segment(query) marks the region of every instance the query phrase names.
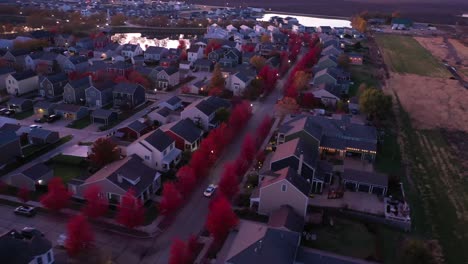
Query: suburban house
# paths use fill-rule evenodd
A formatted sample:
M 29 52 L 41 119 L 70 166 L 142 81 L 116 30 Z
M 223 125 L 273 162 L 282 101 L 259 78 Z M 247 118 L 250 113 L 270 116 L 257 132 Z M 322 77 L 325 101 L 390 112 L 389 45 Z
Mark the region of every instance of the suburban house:
M 338 67 L 338 62 L 337 57 L 336 57 L 332 55 L 325 55 L 327 56 L 322 56 L 317 63 L 313 68 L 313 71 L 316 72 L 320 71 L 327 68 L 334 67 Z
M 192 63 L 201 58 L 203 58 L 203 55 L 204 51 L 203 47 L 196 45 L 192 45 L 187 51 L 187 60 L 191 63 Z
M 144 54 L 143 53 L 143 51 L 140 45 L 138 44 L 126 44 L 122 46 L 121 55 L 125 57 L 126 58 L 132 58 L 136 56 Z
M 179 69 L 175 67 L 171 66 L 171 67 L 161 69 L 157 74 L 157 76 L 155 80 L 155 86 L 160 89 L 165 90 L 170 87 L 174 87 L 180 83 L 180 76 Z
M 55 109 L 55 113 L 65 119 L 70 120 L 77 120 L 81 119 L 85 117 L 89 114 L 89 112 L 88 108 L 80 105 L 68 104 L 61 103 L 60 105 L 59 103 Z
M 307 210 L 309 199 L 309 194 L 311 190 L 311 184 L 305 179 L 297 174 L 296 170 L 290 167 L 285 168 L 274 172 L 272 171 L 260 175 L 261 179 L 262 179 L 258 188 L 253 194 L 250 199 L 251 206 L 258 206 L 258 214 L 268 215 L 286 205 L 290 206 L 294 211 L 296 213 L 304 218 L 307 214 Z
M 72 56 L 64 60 L 64 61 L 61 66 L 63 71 L 67 73 L 76 72 L 85 72 L 88 67 L 88 58 L 85 56 Z
M 119 204 L 122 198 L 128 190 L 133 189 L 135 192 L 135 197 L 144 202 L 152 198 L 152 196 L 161 188 L 161 175 L 160 173 L 144 164 L 142 159 L 136 155 L 131 155 L 107 165 L 88 178 L 84 180 L 76 178 L 68 182 L 68 188 L 74 197 L 83 199 L 84 191 L 91 186 L 99 186 L 101 190 L 102 195 L 108 199 L 110 204 Z
M 40 128 L 33 128 L 28 135 L 28 139 L 31 145 L 32 144 L 36 145 L 47 144 L 51 144 L 55 143 L 60 139 L 59 134 L 58 132 Z
M 93 85 L 91 78 L 87 77 L 87 76 L 76 80 L 72 80 L 67 83 L 64 87 L 63 96 L 63 100 L 65 103 L 72 104 L 84 105 L 86 101 L 85 90 Z
M 112 58 L 119 54 L 120 54 L 120 52 L 122 47 L 123 46 L 117 43 L 110 43 L 105 46 L 100 48 L 95 48 L 93 52 L 93 57 L 97 59 L 103 59 L 103 60 Z
M 240 71 L 231 76 L 231 82 L 229 87 L 235 96 L 241 96 L 244 94 L 245 90 L 256 77 L 256 75 L 255 71 L 248 72 L 246 71 Z
M 111 64 L 107 64 L 107 72 L 110 74 L 115 76 L 128 77 L 128 76 L 133 69 L 133 65 L 130 63 L 122 61 L 118 61 L 116 62 Z
M 40 231 L 35 229 L 31 232 L 25 231 L 17 231 L 14 229 L 13 229 L 1 235 L 0 236 L 0 258 L 3 263 L 28 264 L 51 264 L 55 262 L 52 244 Z
M 182 89 L 183 91 L 181 92 L 185 93 L 198 94 L 204 90 L 208 83 L 206 79 L 204 80 L 202 80 L 189 84 L 183 88 Z M 185 88 L 185 92 L 184 90 Z
M 182 107 L 182 99 L 179 98 L 181 97 L 175 96 L 172 97 L 158 104 L 160 105 L 157 106 L 162 107 L 166 107 L 173 111 L 174 111 Z
M 33 70 L 28 70 L 23 72 L 19 72 L 8 75 L 5 80 L 7 92 L 12 95 L 22 95 L 33 91 L 38 89 L 38 76 Z
M 214 63 L 218 62 L 223 56 L 225 51 L 222 49 L 212 50 L 208 55 L 208 60 L 212 61 Z
M 0 168 L 19 157 L 22 155 L 22 151 L 20 141 L 20 137 L 13 131 L 0 131 Z
M 317 28 L 317 32 L 323 33 L 326 34 L 331 34 L 333 30 L 332 27 L 328 26 L 320 26 L 318 27 Z
M 57 97 L 62 96 L 64 91 L 64 87 L 68 82 L 68 78 L 67 74 L 63 73 L 59 73 L 54 75 L 44 76 L 44 77 L 41 82 L 40 80 L 39 88 L 39 92 L 40 96 L 49 98 L 53 98 Z
M 17 49 L 13 50 L 8 50 L 3 57 L 7 62 L 8 66 L 13 67 L 17 67 L 23 70 L 27 69 L 26 68 L 26 57 L 31 53 L 27 50 Z
M 93 123 L 97 123 L 101 124 L 108 125 L 118 120 L 118 113 L 111 110 L 103 109 L 95 109 L 91 114 L 91 122 Z
M 146 134 L 128 146 L 127 151 L 128 155 L 136 154 L 142 159 L 144 164 L 159 171 L 167 171 L 170 169 L 175 167 L 179 162 L 181 158 L 181 151 L 175 147 L 175 141 L 169 136 L 159 129 L 151 133 Z
M 107 105 L 111 104 L 113 99 L 113 91 L 115 84 L 111 81 L 105 81 L 103 82 L 93 83 L 90 87 L 85 90 L 86 101 L 86 105 L 91 108 L 100 108 Z
M 0 91 L 6 90 L 6 78 L 9 76 L 7 75 L 13 74 L 17 71 L 16 70 L 10 67 L 0 67 Z
M 231 62 L 232 65 L 234 66 L 241 63 L 242 59 L 242 53 L 238 50 L 235 48 L 229 48 L 223 55 L 223 59 L 226 59 Z
M 322 50 L 321 55 L 324 56 L 330 55 L 338 58 L 343 52 L 344 51 L 332 45 L 326 47 Z
M 28 111 L 29 110 L 33 109 L 33 104 L 32 100 L 24 98 L 18 97 L 12 97 L 7 103 L 7 107 L 10 109 L 12 109 L 19 113 L 20 112 Z
M 294 170 L 305 179 L 312 184 L 312 191 L 320 193 L 322 192 L 325 181 L 329 183 L 331 177 L 324 179 L 316 173 L 319 153 L 318 148 L 305 139 L 298 137 L 277 146 L 276 150 L 272 155 L 270 163 L 270 170 L 275 171 L 289 167 Z
M 145 63 L 156 63 L 158 62 L 164 57 L 168 54 L 168 49 L 163 47 L 161 47 L 149 46 L 144 53 L 144 59 Z
M 10 176 L 9 184 L 18 188 L 24 188 L 28 190 L 35 191 L 37 185 L 47 186 L 48 182 L 54 177 L 54 173 L 52 169 L 48 166 L 42 163 L 38 163 L 16 174 Z
M 374 160 L 376 155 L 377 147 L 377 132 L 375 127 L 359 124 L 354 122 L 347 116 L 340 116 L 337 118 L 331 118 L 320 116 L 310 116 L 301 115 L 288 119 L 279 127 L 278 134 L 278 144 L 302 137 L 315 146 L 319 148 L 320 153 L 337 154 L 341 157 L 348 155 L 357 155 L 364 160 Z
M 332 68 L 326 68 L 316 73 L 311 83 L 313 86 L 317 86 L 323 84 L 331 85 L 340 86 L 343 93 L 347 93 L 349 88 L 350 82 L 350 73 L 338 68 L 330 67 Z
M 59 60 L 63 60 L 66 56 L 52 52 L 42 52 L 38 52 L 32 53 L 25 57 L 25 64 L 28 69 L 39 72 L 49 74 L 53 73 L 57 69 L 59 64 Z
M 175 140 L 175 144 L 176 148 L 186 151 L 194 152 L 200 145 L 204 131 L 198 127 L 194 124 L 192 120 L 188 119 L 182 119 L 180 120 L 166 125 L 161 127 L 161 131 L 162 130 L 172 138 Z
M 189 118 L 197 125 L 201 126 L 205 131 L 212 129 L 218 126 L 219 122 L 215 117 L 217 111 L 222 108 L 229 108 L 231 104 L 227 101 L 218 97 L 211 96 L 194 102 L 185 108 L 181 113 L 181 119 Z
M 51 102 L 43 100 L 44 101 L 38 101 L 38 102 L 34 104 L 34 114 L 35 114 L 41 117 L 51 115 L 55 113 L 54 111 L 57 105 L 56 103 Z
M 138 84 L 132 83 L 118 83 L 114 88 L 112 92 L 113 98 L 113 108 L 122 108 L 131 109 L 144 103 L 146 99 L 144 87 Z
M 171 116 L 173 112 L 172 110 L 166 107 L 163 107 L 149 113 L 148 114 L 148 119 L 152 121 L 153 122 L 157 122 L 158 125 L 163 125 L 172 122 L 172 118 Z
M 136 120 L 124 127 L 118 129 L 116 133 L 122 133 L 121 137 L 119 138 L 124 138 L 128 140 L 133 140 L 137 139 L 148 132 L 151 131 L 151 127 L 137 120 Z
M 54 37 L 54 43 L 56 47 L 66 47 L 71 46 L 74 44 L 75 38 L 73 35 L 69 34 L 56 34 Z
M 208 59 L 200 58 L 196 60 L 193 65 L 194 71 L 206 72 L 210 72 L 213 71 L 214 67 L 214 63 L 210 60 Z
M 311 93 L 313 94 L 314 98 L 320 99 L 322 103 L 326 106 L 335 106 L 336 104 L 340 99 L 340 98 L 326 90 L 327 89 L 313 89 Z

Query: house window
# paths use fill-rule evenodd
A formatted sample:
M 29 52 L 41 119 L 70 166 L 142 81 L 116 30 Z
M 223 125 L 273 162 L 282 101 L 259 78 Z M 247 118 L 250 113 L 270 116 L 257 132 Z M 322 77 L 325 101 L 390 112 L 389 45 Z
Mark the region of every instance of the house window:
M 286 192 L 287 188 L 287 187 L 284 183 L 281 187 L 281 191 L 284 192 Z
M 167 153 L 167 150 L 164 150 L 163 153 L 164 157 Z
M 39 264 L 43 264 L 42 256 L 38 256 L 40 257 L 36 257 L 36 263 Z
M 185 144 L 185 148 L 186 150 L 190 150 L 191 148 L 191 144 Z
M 52 258 L 50 250 L 47 254 L 47 259 L 48 263 L 51 263 L 52 262 Z
M 150 158 L 150 156 L 145 155 L 145 160 L 149 160 Z

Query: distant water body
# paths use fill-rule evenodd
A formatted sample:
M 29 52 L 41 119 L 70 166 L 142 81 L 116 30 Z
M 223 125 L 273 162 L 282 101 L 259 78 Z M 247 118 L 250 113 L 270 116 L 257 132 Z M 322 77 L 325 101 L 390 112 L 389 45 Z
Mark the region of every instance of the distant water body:
M 262 19 L 258 19 L 261 21 L 269 21 L 271 17 L 272 17 L 276 16 L 284 18 L 289 16 L 292 17 L 296 18 L 299 22 L 301 24 L 307 27 L 329 26 L 332 27 L 351 27 L 351 23 L 349 20 L 339 19 L 325 18 L 321 18 L 309 16 L 302 16 L 290 14 L 291 15 L 285 14 L 266 13 Z

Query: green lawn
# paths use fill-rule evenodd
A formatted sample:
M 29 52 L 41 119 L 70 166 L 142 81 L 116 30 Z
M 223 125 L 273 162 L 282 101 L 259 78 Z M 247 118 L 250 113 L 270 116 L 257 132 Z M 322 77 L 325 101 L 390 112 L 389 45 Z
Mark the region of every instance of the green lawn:
M 401 159 L 400 148 L 398 144 L 397 136 L 393 133 L 388 130 L 383 138 L 383 142 L 379 145 L 378 154 L 376 160 L 376 169 L 380 172 L 388 174 L 401 174 Z
M 22 120 L 31 116 L 35 113 L 33 111 L 32 109 L 30 110 L 25 111 L 18 113 L 17 113 L 12 117 L 18 120 Z
M 87 116 L 83 118 L 78 120 L 73 121 L 69 124 L 66 126 L 70 128 L 81 129 L 85 128 L 91 124 L 91 120 L 89 116 Z
M 307 226 L 306 229 L 309 233 L 316 234 L 316 240 L 307 241 L 303 238 L 302 242 L 304 246 L 315 248 L 336 253 L 342 255 L 365 259 L 369 257 L 376 257 L 376 240 L 375 235 L 371 234 L 364 224 L 358 222 L 342 219 L 334 218 L 334 226 Z
M 84 177 L 89 174 L 88 169 L 88 163 L 85 158 L 81 157 L 70 156 L 61 154 L 50 159 L 47 163 L 54 171 L 54 176 L 62 178 L 63 182 L 66 183 L 70 180 L 77 177 Z
M 380 87 L 380 82 L 378 81 L 376 69 L 373 65 L 365 61 L 363 65 L 349 65 L 349 69 L 353 83 L 350 87 L 348 93 L 350 98 L 357 95 L 358 89 L 361 84 L 364 83 L 369 87 L 373 87 L 378 88 Z
M 427 76 L 447 78 L 451 76 L 449 72 L 444 67 L 432 54 L 423 47 L 413 38 L 409 36 L 393 35 L 376 35 L 376 40 L 381 49 L 385 62 L 394 72 L 401 73 L 407 73 Z
M 411 168 L 411 176 L 403 179 L 405 186 L 405 192 L 411 204 L 413 230 L 418 235 L 438 240 L 442 247 L 446 263 L 468 263 L 468 221 L 466 217 L 468 201 L 468 184 L 463 176 L 460 161 L 455 158 L 440 131 L 436 130 L 419 130 L 413 127 L 408 113 L 399 105 L 399 115 L 401 122 L 404 141 L 404 149 L 410 160 Z

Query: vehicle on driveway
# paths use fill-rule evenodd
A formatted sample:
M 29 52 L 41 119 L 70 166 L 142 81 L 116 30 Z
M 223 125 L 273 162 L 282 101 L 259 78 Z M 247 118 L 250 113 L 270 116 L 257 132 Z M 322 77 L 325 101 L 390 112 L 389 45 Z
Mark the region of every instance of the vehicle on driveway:
M 67 237 L 67 235 L 65 234 L 60 234 L 57 240 L 57 245 L 61 247 L 65 248 Z
M 44 123 L 45 122 L 44 118 L 38 118 L 40 119 L 35 119 L 34 122 L 37 123 Z
M 28 206 L 20 206 L 16 208 L 15 207 L 14 213 L 18 215 L 21 215 L 31 217 L 35 215 L 36 213 L 36 209 L 34 207 Z
M 46 120 L 48 123 L 52 123 L 55 122 L 55 121 L 60 119 L 60 116 L 56 115 L 51 115 L 47 117 Z
M 5 115 L 6 112 L 10 110 L 7 108 L 1 108 L 0 111 L 0 115 Z
M 4 113 L 4 115 L 9 116 L 11 116 L 15 114 L 16 113 L 15 110 L 10 109 L 8 110 Z
M 37 234 L 41 235 L 39 236 L 44 236 L 44 234 L 35 228 L 31 227 L 25 227 L 21 230 L 21 234 L 26 238 L 31 239 Z
M 31 130 L 38 128 L 42 128 L 42 126 L 34 124 L 30 125 L 30 127 Z
M 203 194 L 204 194 L 205 197 L 211 197 L 213 195 L 217 188 L 217 185 L 211 184 L 210 184 L 206 189 Z

